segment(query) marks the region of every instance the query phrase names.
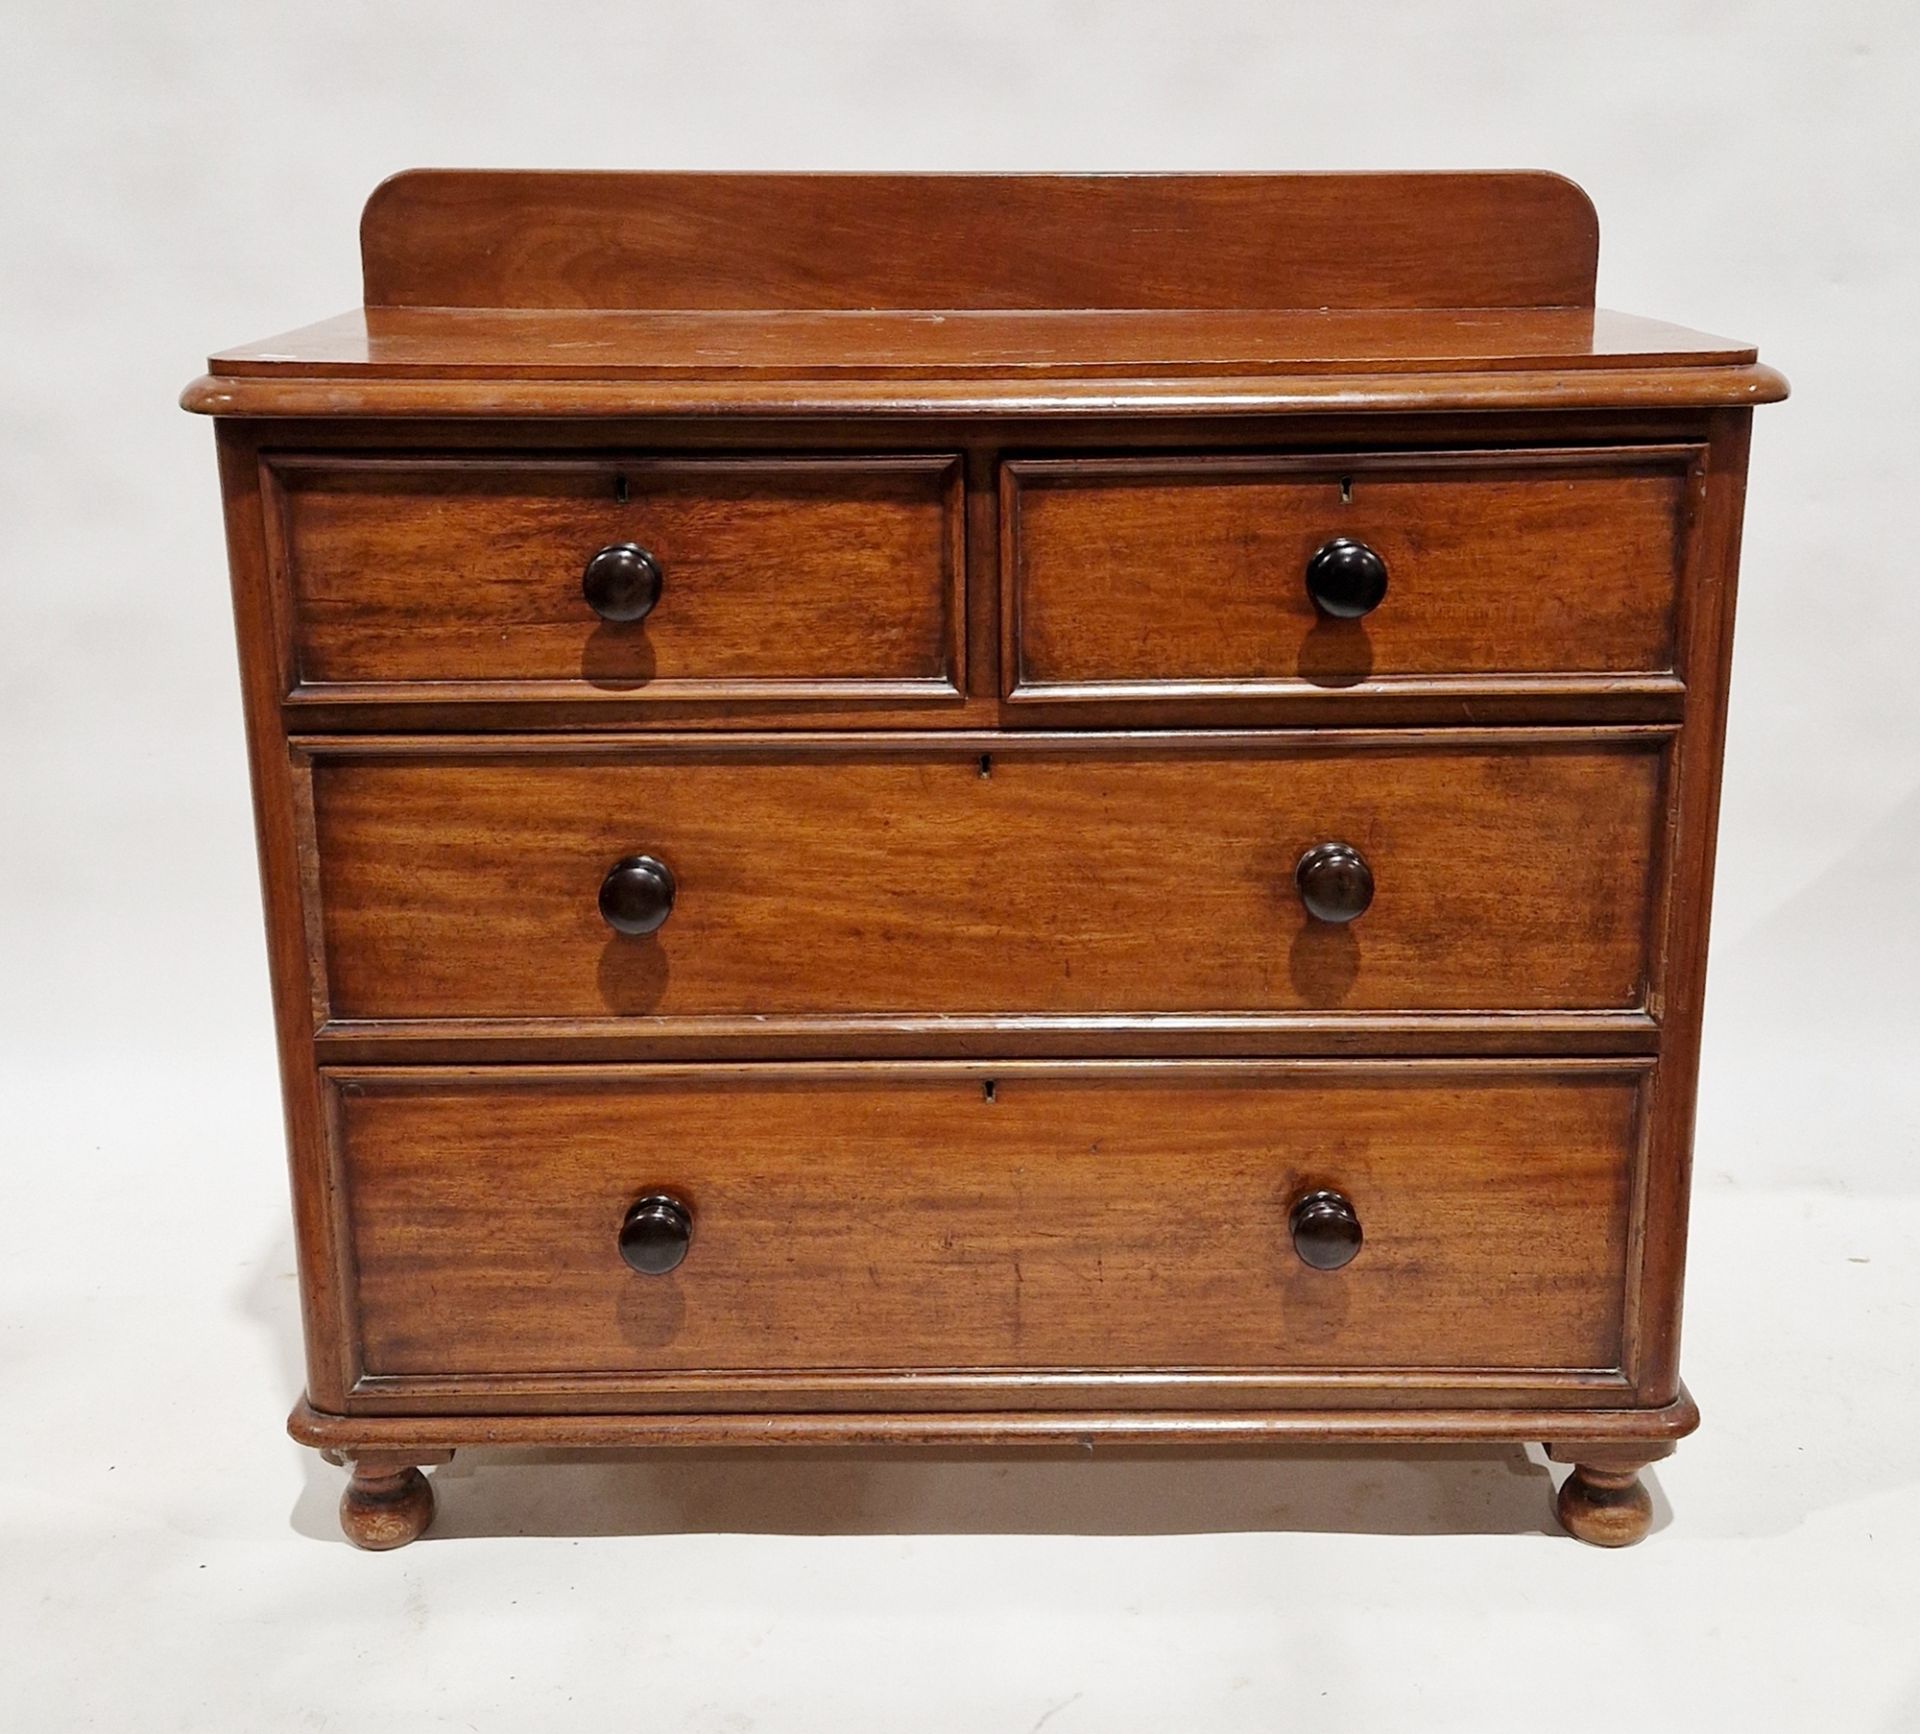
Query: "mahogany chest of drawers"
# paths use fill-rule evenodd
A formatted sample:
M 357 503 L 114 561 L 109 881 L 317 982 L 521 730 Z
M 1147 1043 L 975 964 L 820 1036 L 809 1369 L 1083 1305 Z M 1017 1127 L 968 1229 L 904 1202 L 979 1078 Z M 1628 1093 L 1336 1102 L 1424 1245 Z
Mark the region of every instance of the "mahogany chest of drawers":
M 309 1370 L 294 1436 L 354 1465 L 342 1520 L 364 1547 L 409 1541 L 432 1515 L 424 1466 L 485 1444 L 1534 1441 L 1568 1464 L 1559 1511 L 1585 1540 L 1637 1540 L 1651 1509 L 1637 1474 L 1696 1422 L 1676 1362 L 1691 1132 L 1728 659 L 1750 412 L 1786 389 L 1745 345 L 1593 310 L 1597 224 L 1578 188 L 1545 174 L 1125 177 L 417 173 L 380 187 L 363 218 L 364 309 L 214 361 L 184 401 L 217 421 L 291 1155 Z

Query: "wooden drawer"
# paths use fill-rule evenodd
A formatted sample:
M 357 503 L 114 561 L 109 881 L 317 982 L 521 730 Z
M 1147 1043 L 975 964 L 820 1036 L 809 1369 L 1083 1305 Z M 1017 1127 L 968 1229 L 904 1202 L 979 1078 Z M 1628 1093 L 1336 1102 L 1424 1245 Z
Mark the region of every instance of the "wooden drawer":
M 375 1377 L 600 1376 L 698 1370 L 885 1369 L 1611 1369 L 1620 1363 L 1624 1281 L 1646 1068 L 1620 1063 L 1293 1063 L 883 1068 L 853 1065 L 334 1073 L 337 1172 L 351 1245 L 352 1297 L 363 1373 Z M 667 1274 L 638 1275 L 620 1257 L 618 1231 L 636 1199 L 667 1192 L 692 1213 L 685 1260 Z M 1325 1187 L 1351 1201 L 1364 1241 L 1344 1268 L 1312 1269 L 1294 1250 L 1289 1216 L 1302 1194 Z
M 347 1020 L 693 1018 L 793 1019 L 852 1015 L 1623 1009 L 1645 1004 L 1668 732 L 1651 729 L 1361 735 L 812 737 L 808 739 L 330 742 L 309 761 L 317 878 L 308 890 L 324 958 L 324 1016 Z M 1302 855 L 1326 841 L 1356 847 L 1374 876 L 1372 907 L 1347 925 L 1310 917 L 1294 878 Z M 596 901 L 611 865 L 638 854 L 662 861 L 676 880 L 672 911 L 655 935 L 614 934 Z
M 1262 697 L 1319 689 L 1546 694 L 1675 691 L 1676 603 L 1697 447 L 1656 448 L 1385 456 L 1021 459 L 1002 466 L 1007 689 L 1013 699 Z M 1308 561 L 1336 537 L 1363 543 L 1386 563 L 1386 595 L 1369 613 L 1348 620 L 1323 613 L 1308 594 Z
M 667 701 L 957 697 L 964 682 L 964 575 L 959 461 L 944 457 L 676 459 L 359 458 L 278 456 L 269 460 L 269 519 L 289 610 L 291 681 L 301 697 L 394 697 L 392 689 L 433 682 L 436 698 L 549 698 L 596 692 Z M 642 620 L 603 622 L 582 594 L 585 565 L 603 547 L 639 544 L 660 566 L 659 601 Z

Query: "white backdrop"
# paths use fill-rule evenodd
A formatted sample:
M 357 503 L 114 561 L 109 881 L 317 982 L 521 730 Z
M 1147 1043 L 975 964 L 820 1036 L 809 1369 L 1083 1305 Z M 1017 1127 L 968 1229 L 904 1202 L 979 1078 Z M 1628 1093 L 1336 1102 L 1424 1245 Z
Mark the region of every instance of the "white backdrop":
M 1641 1723 L 1920 1727 L 1912 1433 L 1920 1320 L 1916 936 L 1920 934 L 1920 590 L 1910 570 L 1920 377 L 1907 331 L 1920 290 L 1920 12 L 1903 0 L 1400 3 L 559 4 L 69 0 L 10 11 L 0 83 L 4 396 L 0 396 L 0 776 L 1 1120 L 10 1189 L 0 1219 L 0 1615 L 36 1727 L 567 1727 L 618 1706 L 680 1728 L 1051 1728 L 1610 1725 L 1625 1701 Z M 502 1461 L 448 1471 L 441 1540 L 377 1561 L 328 1544 L 336 1480 L 276 1437 L 299 1373 L 266 985 L 209 428 L 172 407 L 205 352 L 354 305 L 358 205 L 384 174 L 408 165 L 1147 169 L 1550 166 L 1582 182 L 1602 213 L 1601 302 L 1759 340 L 1796 395 L 1757 416 L 1716 914 L 1687 1365 L 1708 1426 L 1659 1476 L 1677 1519 L 1632 1555 L 1603 1556 L 1534 1535 L 1547 1493 L 1537 1460 L 863 1461 L 708 1458 L 535 1473 Z

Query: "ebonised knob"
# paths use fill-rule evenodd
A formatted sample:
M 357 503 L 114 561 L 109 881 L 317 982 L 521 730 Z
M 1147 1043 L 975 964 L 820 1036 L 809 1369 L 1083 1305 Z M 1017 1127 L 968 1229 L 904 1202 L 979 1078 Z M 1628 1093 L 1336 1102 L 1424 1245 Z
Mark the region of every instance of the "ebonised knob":
M 1325 842 L 1308 849 L 1298 860 L 1295 877 L 1299 894 L 1310 915 L 1319 921 L 1343 924 L 1355 920 L 1369 908 L 1375 890 L 1370 867 L 1357 849 L 1343 842 Z
M 1339 536 L 1322 545 L 1310 558 L 1305 569 L 1305 582 L 1309 597 L 1320 612 L 1335 619 L 1357 619 L 1379 606 L 1387 592 L 1388 576 L 1385 560 L 1363 542 Z
M 1336 1190 L 1322 1189 L 1307 1193 L 1296 1202 L 1290 1214 L 1290 1230 L 1295 1251 L 1304 1263 L 1318 1270 L 1335 1270 L 1349 1263 L 1361 1249 L 1363 1237 L 1358 1216 L 1350 1200 Z
M 628 1209 L 619 1232 L 619 1252 L 627 1264 L 637 1272 L 650 1275 L 664 1274 L 676 1268 L 684 1259 L 691 1243 L 693 1223 L 690 1207 L 668 1192 L 653 1192 L 642 1197 Z
M 644 935 L 656 931 L 672 912 L 676 891 L 676 880 L 668 865 L 650 855 L 640 854 L 618 860 L 607 872 L 600 887 L 598 902 L 600 913 L 608 925 L 624 935 Z
M 644 548 L 631 542 L 613 544 L 599 550 L 586 564 L 582 580 L 583 596 L 594 612 L 609 622 L 627 623 L 643 619 L 659 601 L 663 578 L 662 568 L 654 556 Z

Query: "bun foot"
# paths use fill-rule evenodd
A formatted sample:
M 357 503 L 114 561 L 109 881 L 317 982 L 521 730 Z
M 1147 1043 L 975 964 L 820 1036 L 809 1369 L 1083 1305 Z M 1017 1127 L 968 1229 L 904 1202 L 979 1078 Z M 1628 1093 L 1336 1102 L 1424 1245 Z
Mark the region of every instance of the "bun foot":
M 342 1498 L 339 1515 L 345 1536 L 354 1546 L 371 1551 L 391 1550 L 412 1542 L 426 1530 L 434 1515 L 435 1501 L 431 1486 L 419 1468 L 410 1464 L 390 1465 L 359 1460 Z
M 1600 1547 L 1625 1547 L 1639 1542 L 1648 1533 L 1652 1515 L 1651 1497 L 1638 1475 L 1638 1467 L 1604 1467 L 1577 1463 L 1559 1490 L 1556 1507 L 1560 1522 L 1569 1534 L 1584 1542 Z
M 1652 1498 L 1638 1476 L 1642 1468 L 1671 1454 L 1674 1445 L 1669 1439 L 1638 1442 L 1551 1440 L 1544 1445 L 1548 1458 L 1574 1465 L 1559 1491 L 1555 1509 L 1565 1531 L 1583 1542 L 1602 1547 L 1625 1547 L 1641 1541 L 1651 1528 Z

